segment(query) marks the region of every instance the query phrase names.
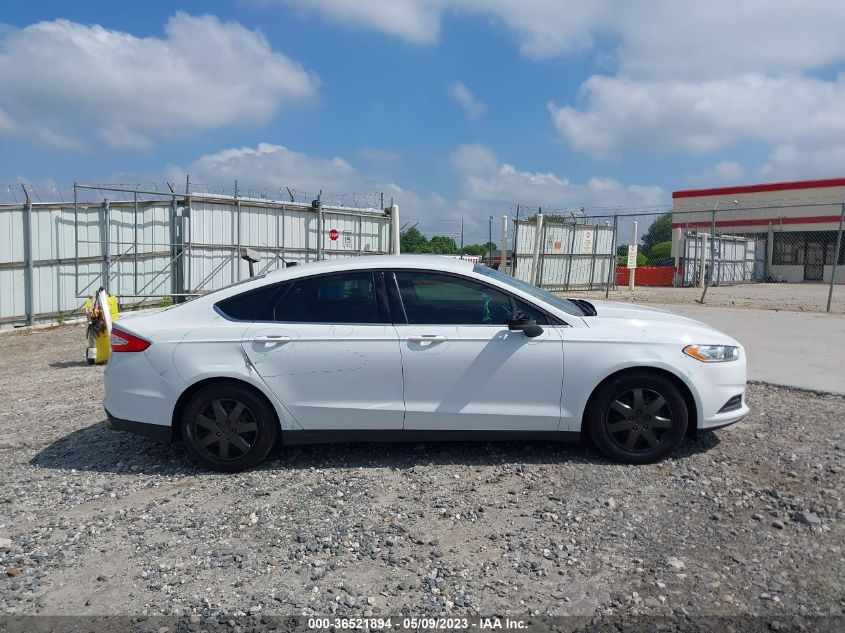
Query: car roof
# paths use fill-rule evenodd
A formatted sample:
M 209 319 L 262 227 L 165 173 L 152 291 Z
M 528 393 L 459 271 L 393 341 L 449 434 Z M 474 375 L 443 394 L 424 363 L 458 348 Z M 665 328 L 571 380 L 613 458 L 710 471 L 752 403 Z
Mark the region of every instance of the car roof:
M 375 255 L 355 257 L 346 257 L 303 264 L 267 273 L 267 278 L 276 280 L 329 272 L 362 269 L 404 268 L 408 269 L 468 272 L 472 270 L 474 264 L 469 261 L 442 255 L 415 254 L 411 255 Z

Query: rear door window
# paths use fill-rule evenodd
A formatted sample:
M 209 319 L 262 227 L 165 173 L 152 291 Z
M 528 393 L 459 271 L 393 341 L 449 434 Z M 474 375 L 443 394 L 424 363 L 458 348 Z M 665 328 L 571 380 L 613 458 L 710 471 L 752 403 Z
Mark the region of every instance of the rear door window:
M 312 277 L 295 280 L 275 305 L 273 313 L 273 320 L 283 322 L 356 324 L 380 323 L 373 272 L 369 271 L 361 271 Z
M 270 321 L 273 317 L 273 305 L 272 301 L 278 294 L 284 284 L 270 284 L 257 289 L 241 293 L 220 301 L 215 305 L 216 309 L 229 319 L 243 321 Z

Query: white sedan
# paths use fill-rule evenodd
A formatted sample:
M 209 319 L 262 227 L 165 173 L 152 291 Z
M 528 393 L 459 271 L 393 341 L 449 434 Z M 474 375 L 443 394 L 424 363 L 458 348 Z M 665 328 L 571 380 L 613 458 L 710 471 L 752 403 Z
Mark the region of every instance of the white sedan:
M 603 454 L 618 461 L 643 464 L 671 454 L 688 432 L 725 426 L 745 417 L 746 361 L 740 343 L 702 323 L 656 309 L 608 302 L 563 299 L 490 268 L 440 256 L 379 256 L 319 262 L 256 277 L 165 310 L 126 318 L 111 331 L 112 354 L 105 373 L 105 409 L 113 427 L 167 440 L 183 439 L 199 462 L 215 470 L 236 471 L 256 465 L 274 445 L 334 441 L 405 441 L 425 439 L 525 439 L 573 440 L 586 431 Z

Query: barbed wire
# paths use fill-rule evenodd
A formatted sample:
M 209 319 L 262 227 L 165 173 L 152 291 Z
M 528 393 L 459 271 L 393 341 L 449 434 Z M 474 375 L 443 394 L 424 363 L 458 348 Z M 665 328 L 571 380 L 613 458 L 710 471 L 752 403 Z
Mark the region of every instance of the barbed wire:
M 0 204 L 25 204 L 27 195 L 35 203 L 55 204 L 74 202 L 74 192 L 78 203 L 100 203 L 105 199 L 112 201 L 133 201 L 135 197 L 142 202 L 170 199 L 174 194 L 183 196 L 187 193 L 194 196 L 225 197 L 282 202 L 309 205 L 320 196 L 323 206 L 363 209 L 382 209 L 391 204 L 393 199 L 380 192 L 346 193 L 337 194 L 305 191 L 286 187 L 241 187 L 233 183 L 229 186 L 198 183 L 163 183 L 152 182 L 113 183 L 95 183 L 80 187 L 47 183 L 19 183 L 0 185 Z

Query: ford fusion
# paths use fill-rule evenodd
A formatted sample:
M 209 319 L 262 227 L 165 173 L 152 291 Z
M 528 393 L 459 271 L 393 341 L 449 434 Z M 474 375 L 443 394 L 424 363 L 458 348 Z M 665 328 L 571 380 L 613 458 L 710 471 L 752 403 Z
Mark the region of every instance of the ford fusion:
M 440 256 L 377 256 L 307 264 L 250 279 L 165 310 L 126 318 L 111 331 L 112 354 L 105 373 L 105 409 L 113 428 L 186 443 L 194 457 L 206 467 L 226 472 L 253 467 L 276 445 L 333 441 L 395 441 L 429 439 L 517 439 L 574 440 L 585 432 L 608 458 L 633 464 L 656 461 L 672 453 L 688 432 L 726 426 L 745 417 L 746 363 L 742 346 L 730 337 L 699 322 L 656 309 L 601 301 L 567 300 L 489 268 Z

